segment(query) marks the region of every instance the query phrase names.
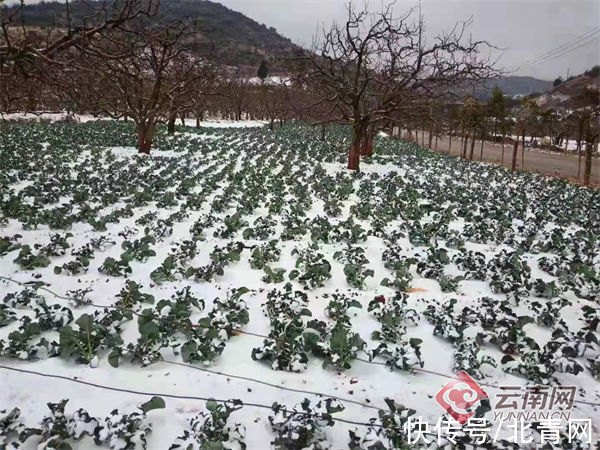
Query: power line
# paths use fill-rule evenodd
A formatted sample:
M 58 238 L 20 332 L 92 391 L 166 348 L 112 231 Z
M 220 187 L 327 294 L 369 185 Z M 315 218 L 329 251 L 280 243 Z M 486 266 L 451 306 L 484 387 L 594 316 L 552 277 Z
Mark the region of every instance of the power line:
M 597 38 L 597 35 L 600 31 L 600 25 L 591 30 L 584 33 L 557 47 L 543 54 L 531 59 L 525 61 L 518 65 L 514 71 L 515 71 L 534 65 L 543 61 L 549 58 L 557 55 L 565 51 L 569 50 L 575 45 L 579 44 L 584 41 L 592 37 L 592 41 Z
M 600 39 L 600 35 L 597 35 L 591 39 L 586 42 L 584 42 L 577 46 L 573 48 L 567 50 L 555 56 L 548 59 L 543 60 L 529 66 L 528 65 L 529 68 L 534 67 L 547 62 L 552 61 L 558 58 L 566 55 L 569 54 L 578 49 L 586 46 Z
M 576 44 L 582 40 L 587 38 L 591 36 L 600 31 L 600 27 L 596 27 L 559 46 L 533 58 L 524 61 L 518 66 L 521 67 L 526 66 L 536 62 L 537 61 L 545 58 L 563 50 L 571 45 Z
M 544 58 L 562 50 L 565 48 L 577 43 L 586 38 L 595 34 L 600 30 L 600 26 L 596 26 L 595 28 L 586 32 L 559 46 L 555 48 L 532 59 L 526 61 L 521 65 L 527 65 L 536 61 Z

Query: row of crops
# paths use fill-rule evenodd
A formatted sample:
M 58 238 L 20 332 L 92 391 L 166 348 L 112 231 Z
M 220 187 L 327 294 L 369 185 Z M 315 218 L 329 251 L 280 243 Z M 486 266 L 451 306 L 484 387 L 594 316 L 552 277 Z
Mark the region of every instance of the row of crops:
M 464 369 L 475 379 L 547 385 L 576 384 L 589 403 L 600 403 L 600 346 L 598 340 L 600 288 L 600 192 L 527 173 L 511 174 L 504 169 L 428 152 L 412 144 L 378 137 L 375 156 L 365 161 L 361 173 L 343 170 L 350 130 L 331 126 L 325 141 L 309 126 L 291 123 L 279 129 L 181 129 L 174 137 L 160 134 L 152 157 L 137 156 L 129 124 L 103 121 L 83 124 L 4 124 L 0 139 L 0 221 L 0 364 L 27 369 L 51 360 L 107 372 L 136 367 L 144 371 L 166 362 L 227 370 L 227 353 L 283 380 L 318 373 L 333 381 L 343 373 L 355 378 L 364 369 L 408 375 L 418 384 L 425 368 L 453 374 Z M 297 405 L 279 403 L 274 392 L 266 404 L 265 434 L 275 448 L 397 448 L 407 445 L 406 420 L 415 414 L 440 416 L 441 410 L 418 410 L 419 399 L 411 399 L 399 384 L 381 396 L 361 428 L 334 421 L 348 412 L 336 396 L 300 400 Z M 93 417 L 94 405 L 66 414 L 67 399 L 54 398 L 40 425 L 27 426 L 17 404 L 0 404 L 0 446 L 36 440 L 42 448 L 65 448 L 78 440 L 112 448 L 151 447 L 151 410 L 165 407 L 165 400 L 157 397 L 133 412 Z M 227 403 L 210 401 L 202 412 L 189 418 L 186 432 L 179 431 L 172 448 L 245 448 L 245 433 L 244 398 Z M 344 442 L 326 430 L 334 425 L 349 427 Z M 591 416 L 594 406 L 582 407 L 582 412 Z M 253 342 L 239 353 L 240 341 Z M 441 347 L 448 360 L 437 357 Z

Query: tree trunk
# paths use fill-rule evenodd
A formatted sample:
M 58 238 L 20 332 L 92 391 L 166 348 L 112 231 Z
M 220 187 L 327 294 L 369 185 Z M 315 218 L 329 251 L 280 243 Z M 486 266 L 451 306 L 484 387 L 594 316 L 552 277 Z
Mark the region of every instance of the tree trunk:
M 198 116 L 196 116 L 196 128 L 200 128 L 200 117 Z
M 504 136 L 502 136 L 501 139 L 502 140 L 501 145 L 502 149 L 501 158 L 501 163 L 503 166 L 504 160 L 504 151 L 505 149 Z
M 484 160 L 483 159 L 484 141 L 484 136 L 482 132 L 481 142 L 480 155 L 480 161 Z
M 169 116 L 168 120 L 167 129 L 168 134 L 172 135 L 175 131 L 175 127 L 176 115 L 173 113 L 172 112 Z
M 578 168 L 577 179 L 580 180 L 581 178 L 581 173 L 582 155 L 583 155 L 581 141 L 579 140 L 577 144 L 578 160 Z
M 512 160 L 511 166 L 511 170 L 513 173 L 516 169 L 516 165 L 518 152 L 518 142 L 519 144 L 518 137 L 514 142 Z
M 369 126 L 364 129 L 362 138 L 361 155 L 368 157 L 373 155 L 373 144 L 374 138 L 373 136 L 374 132 L 373 127 Z
M 452 135 L 452 131 L 450 129 L 449 136 L 449 141 L 448 150 L 448 154 L 451 154 Z
M 326 137 L 326 129 L 325 124 L 322 124 L 321 127 L 321 141 L 325 141 Z
M 521 163 L 521 170 L 524 170 L 525 166 L 524 165 L 525 145 L 525 132 L 524 130 L 522 137 L 522 144 Z
M 363 130 L 363 126 L 355 123 L 353 129 L 353 138 L 350 150 L 349 149 L 348 165 L 348 169 L 353 170 L 359 170 L 360 166 L 360 159 L 362 138 Z
M 462 151 L 462 158 L 465 159 L 466 159 L 467 155 L 467 149 L 469 138 L 469 134 L 468 131 L 464 137 L 464 143 Z
M 578 155 L 578 173 L 577 177 L 579 181 L 580 179 L 581 172 L 582 152 L 582 148 L 583 128 L 584 124 L 582 120 L 580 120 L 577 141 L 577 147 L 576 147 Z
M 368 147 L 369 131 L 368 127 L 363 133 L 361 143 L 361 156 L 367 156 L 368 152 Z
M 274 128 L 274 119 L 271 118 L 269 124 L 269 129 L 272 131 Z
M 584 178 L 583 183 L 585 186 L 589 186 L 590 182 L 592 166 L 592 156 L 594 144 L 590 141 L 586 142 L 585 157 L 585 163 Z
M 429 130 L 429 140 L 428 146 L 431 150 L 432 149 L 433 131 L 433 127 L 431 126 Z
M 153 132 L 153 127 L 149 126 L 138 126 L 138 153 L 143 154 L 149 154 L 152 146 L 153 138 L 154 130 Z
M 474 156 L 474 150 L 476 138 L 475 131 L 473 131 L 473 134 L 471 142 L 470 152 L 469 156 L 469 160 L 472 161 Z

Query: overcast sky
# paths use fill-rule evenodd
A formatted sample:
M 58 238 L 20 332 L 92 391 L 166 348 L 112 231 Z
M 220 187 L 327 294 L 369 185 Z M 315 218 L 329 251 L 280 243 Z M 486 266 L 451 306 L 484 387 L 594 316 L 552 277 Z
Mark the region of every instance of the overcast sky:
M 500 57 L 499 63 L 508 72 L 520 75 L 529 75 L 544 79 L 565 78 L 569 69 L 571 74 L 578 74 L 600 62 L 600 0 L 422 0 L 422 8 L 428 36 L 434 36 L 442 30 L 450 28 L 457 22 L 472 18 L 471 32 L 474 39 L 484 39 L 503 50 L 493 55 Z M 228 7 L 241 12 L 261 23 L 274 27 L 283 35 L 300 44 L 309 45 L 318 26 L 326 26 L 335 20 L 340 21 L 344 19 L 346 0 L 216 0 Z M 396 0 L 395 10 L 400 13 L 416 6 L 419 0 Z M 382 4 L 382 0 L 369 0 L 370 9 L 377 9 Z M 353 0 L 356 5 L 363 5 L 365 0 Z M 25 0 L 27 4 L 40 0 Z M 548 54 L 543 60 L 539 58 Z M 17 0 L 7 0 L 11 3 Z
M 500 64 L 509 71 L 522 66 L 515 74 L 533 76 L 545 79 L 553 79 L 560 75 L 564 78 L 569 68 L 571 74 L 578 74 L 600 63 L 600 0 L 422 0 L 422 8 L 428 35 L 433 36 L 442 30 L 450 28 L 457 22 L 472 18 L 471 32 L 474 39 L 486 39 L 496 46 L 502 48 Z M 346 0 L 217 0 L 230 8 L 241 12 L 257 21 L 276 28 L 282 34 L 301 44 L 310 44 L 317 26 L 344 19 Z M 414 7 L 419 0 L 397 0 L 395 10 L 399 13 Z M 534 60 L 568 43 L 572 43 L 545 57 L 545 61 L 534 65 Z M 376 9 L 382 4 L 381 0 L 369 0 L 369 8 Z M 363 6 L 364 0 L 354 0 L 355 5 Z

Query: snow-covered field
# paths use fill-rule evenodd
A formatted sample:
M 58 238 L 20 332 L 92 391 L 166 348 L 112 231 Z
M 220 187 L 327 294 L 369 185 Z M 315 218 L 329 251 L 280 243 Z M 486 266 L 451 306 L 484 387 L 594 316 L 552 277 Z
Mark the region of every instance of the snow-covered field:
M 226 120 L 209 120 L 200 122 L 200 127 L 205 128 L 249 128 L 260 127 L 264 126 L 268 122 L 257 120 L 248 120 L 238 121 Z M 186 126 L 194 127 L 196 123 L 195 119 L 185 119 Z
M 0 120 L 11 122 L 20 122 L 24 123 L 33 122 L 44 122 L 48 123 L 69 121 L 70 120 L 79 123 L 84 123 L 92 121 L 105 120 L 113 120 L 107 117 L 100 117 L 91 115 L 79 114 L 69 116 L 66 112 L 56 112 L 52 113 L 48 112 L 26 113 L 0 113 Z M 200 127 L 205 128 L 247 128 L 260 127 L 264 126 L 267 122 L 258 120 L 248 120 L 236 121 L 223 119 L 215 120 L 217 119 L 205 120 L 200 122 Z M 197 120 L 189 118 L 185 120 L 185 126 L 195 127 Z M 180 122 L 178 119 L 177 123 L 179 126 Z
M 76 448 L 169 448 L 270 448 L 377 448 L 424 447 L 424 443 L 411 443 L 403 425 L 419 416 L 429 427 L 427 438 L 436 441 L 440 419 L 451 419 L 436 401 L 436 393 L 462 370 L 478 381 L 488 398 L 476 403 L 478 417 L 489 421 L 488 448 L 508 448 L 514 429 L 494 417 L 501 386 L 577 386 L 571 418 L 591 421 L 594 442 L 600 434 L 600 361 L 598 339 L 600 288 L 600 198 L 599 192 L 531 174 L 513 174 L 489 164 L 470 163 L 379 136 L 372 161 L 363 161 L 360 174 L 344 170 L 349 134 L 342 128 L 330 129 L 325 143 L 313 128 L 291 125 L 272 131 L 258 127 L 214 127 L 158 137 L 151 157 L 137 156 L 131 124 L 106 121 L 80 124 L 8 125 L 0 143 L 0 412 L 0 448 L 15 442 L 23 448 L 58 448 L 63 441 Z M 569 448 L 565 421 L 554 448 Z M 529 448 L 541 442 L 541 434 L 530 429 L 522 436 L 534 439 Z M 455 438 L 473 444 L 467 427 Z M 227 399 L 240 399 L 229 409 L 219 406 Z M 439 441 L 448 445 L 448 432 Z

